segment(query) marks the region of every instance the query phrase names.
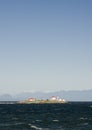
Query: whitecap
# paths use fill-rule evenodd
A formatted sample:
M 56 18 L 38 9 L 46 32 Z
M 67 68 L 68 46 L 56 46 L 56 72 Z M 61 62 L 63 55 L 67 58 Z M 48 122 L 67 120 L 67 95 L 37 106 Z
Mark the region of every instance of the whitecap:
M 40 128 L 34 125 L 30 124 L 28 124 L 30 127 L 35 129 L 36 130 L 42 130 L 42 128 Z

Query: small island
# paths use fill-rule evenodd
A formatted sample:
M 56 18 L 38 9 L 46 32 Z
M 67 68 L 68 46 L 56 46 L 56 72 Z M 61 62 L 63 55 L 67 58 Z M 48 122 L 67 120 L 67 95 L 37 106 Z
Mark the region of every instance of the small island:
M 34 98 L 30 98 L 26 100 L 22 101 L 17 102 L 20 104 L 48 104 L 61 103 L 66 103 L 68 102 L 64 99 L 62 99 L 58 97 L 53 96 L 49 99 L 39 99 L 41 100 Z

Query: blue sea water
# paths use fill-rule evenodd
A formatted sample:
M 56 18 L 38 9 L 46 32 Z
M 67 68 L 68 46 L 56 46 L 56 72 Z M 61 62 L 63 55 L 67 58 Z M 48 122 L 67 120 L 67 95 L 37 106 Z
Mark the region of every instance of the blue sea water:
M 92 102 L 68 102 L 70 103 L 62 104 L 0 104 L 0 130 L 92 130 Z

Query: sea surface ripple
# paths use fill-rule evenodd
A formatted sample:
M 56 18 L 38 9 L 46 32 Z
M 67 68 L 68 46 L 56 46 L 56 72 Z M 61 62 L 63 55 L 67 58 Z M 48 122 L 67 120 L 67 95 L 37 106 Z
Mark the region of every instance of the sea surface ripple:
M 68 102 L 70 103 L 60 104 L 0 104 L 0 130 L 92 130 L 92 102 Z

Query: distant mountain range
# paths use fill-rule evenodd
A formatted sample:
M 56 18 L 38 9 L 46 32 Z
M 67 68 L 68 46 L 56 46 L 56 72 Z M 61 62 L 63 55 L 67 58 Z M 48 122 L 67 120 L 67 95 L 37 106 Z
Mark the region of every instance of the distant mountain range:
M 63 99 L 66 99 L 68 101 L 92 101 L 92 90 L 85 90 L 81 91 L 65 91 L 51 92 L 46 93 L 44 92 L 36 92 L 32 93 L 34 92 L 30 93 L 32 92 L 27 92 L 23 93 L 13 96 L 9 95 L 11 94 L 6 94 L 0 95 L 0 101 L 17 101 L 24 100 L 29 98 L 33 98 L 34 97 L 38 99 L 48 99 L 52 96 L 57 96 Z

